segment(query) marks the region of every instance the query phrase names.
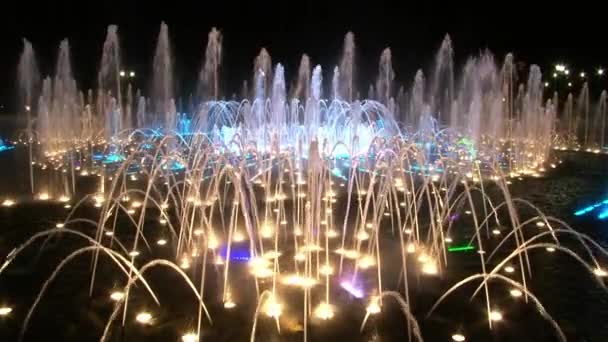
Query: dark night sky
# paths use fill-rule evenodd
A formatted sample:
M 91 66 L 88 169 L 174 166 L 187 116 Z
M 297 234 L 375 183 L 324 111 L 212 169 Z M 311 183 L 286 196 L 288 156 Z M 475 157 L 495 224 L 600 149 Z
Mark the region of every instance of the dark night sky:
M 456 62 L 461 63 L 470 54 L 489 47 L 501 60 L 506 52 L 514 52 L 518 60 L 545 66 L 559 60 L 567 62 L 573 70 L 608 65 L 608 13 L 600 11 L 597 4 L 576 4 L 580 11 L 571 8 L 557 9 L 557 2 L 534 9 L 529 3 L 493 2 L 467 8 L 444 5 L 430 1 L 401 1 L 390 3 L 380 1 L 320 2 L 286 0 L 274 3 L 267 1 L 245 1 L 241 2 L 200 0 L 192 3 L 163 1 L 158 3 L 150 1 L 47 1 L 22 1 L 16 3 L 14 9 L 4 8 L 0 26 L 2 49 L 0 56 L 0 102 L 8 112 L 15 102 L 16 65 L 22 46 L 21 37 L 32 40 L 43 75 L 53 71 L 58 43 L 64 37 L 69 38 L 72 49 L 72 61 L 77 81 L 81 87 L 91 87 L 100 59 L 107 24 L 118 24 L 124 65 L 134 68 L 139 75 L 149 72 L 160 21 L 164 20 L 169 26 L 179 87 L 189 89 L 197 75 L 204 52 L 208 32 L 212 26 L 218 27 L 224 34 L 224 55 L 222 76 L 226 93 L 238 92 L 241 80 L 250 78 L 253 60 L 261 47 L 267 47 L 274 62 L 285 63 L 288 79 L 294 76 L 301 53 L 308 53 L 314 64 L 322 64 L 328 73 L 338 61 L 344 35 L 349 29 L 356 34 L 358 77 L 361 89 L 366 89 L 376 73 L 378 58 L 383 47 L 391 46 L 398 81 L 409 85 L 416 68 L 429 68 L 432 57 L 446 32 L 451 35 L 455 48 Z M 138 82 L 145 83 L 144 78 L 138 76 Z

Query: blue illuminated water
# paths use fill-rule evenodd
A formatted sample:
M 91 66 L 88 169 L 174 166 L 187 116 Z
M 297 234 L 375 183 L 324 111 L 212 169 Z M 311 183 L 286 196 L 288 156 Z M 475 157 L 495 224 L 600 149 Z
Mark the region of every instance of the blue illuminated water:
M 239 262 L 245 262 L 249 261 L 251 257 L 251 253 L 248 245 L 241 245 L 234 243 L 230 245 L 230 253 L 228 256 L 228 247 L 229 246 L 225 245 L 220 248 L 219 255 L 225 260 L 229 260 Z
M 0 140 L 0 152 L 2 152 L 14 149 L 14 146 L 7 144 L 1 137 Z
M 602 206 L 608 206 L 608 199 L 604 200 L 593 204 L 581 209 L 574 212 L 575 217 L 576 216 L 580 216 L 585 215 L 589 213 Z M 607 208 L 599 214 L 598 218 L 603 219 L 608 217 L 608 208 Z

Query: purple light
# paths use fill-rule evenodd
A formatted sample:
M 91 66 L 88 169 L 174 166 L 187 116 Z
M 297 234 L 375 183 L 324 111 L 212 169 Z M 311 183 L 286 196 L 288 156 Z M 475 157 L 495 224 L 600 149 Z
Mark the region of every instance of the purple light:
M 343 289 L 344 289 L 353 296 L 359 299 L 363 298 L 364 296 L 363 290 L 359 288 L 355 287 L 355 285 L 348 281 L 342 281 L 340 284 Z
M 227 245 L 222 246 L 219 254 L 224 260 L 229 259 L 236 262 L 246 262 L 250 260 L 251 254 L 248 246 L 240 245 L 236 243 L 232 243 L 230 251 L 230 256 L 228 259 L 228 250 Z

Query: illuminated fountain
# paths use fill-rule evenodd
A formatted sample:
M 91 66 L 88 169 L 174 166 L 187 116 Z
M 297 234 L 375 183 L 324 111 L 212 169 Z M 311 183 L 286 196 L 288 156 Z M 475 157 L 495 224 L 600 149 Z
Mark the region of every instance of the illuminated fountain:
M 527 283 L 532 273 L 530 250 L 541 249 L 570 255 L 603 284 L 607 250 L 561 221 L 545 215 L 528 202 L 511 197 L 510 181 L 529 176 L 540 177 L 551 160 L 556 141 L 587 146 L 605 143 L 606 93 L 602 95 L 592 120 L 602 128 L 590 134 L 589 115 L 580 126 L 581 114 L 573 114 L 572 95 L 566 103 L 568 124 L 562 126 L 556 101 L 544 99 L 541 69 L 532 65 L 525 84 L 514 84 L 513 56 L 508 55 L 501 66 L 488 51 L 467 61 L 458 80 L 454 79 L 452 43 L 448 36 L 442 43 L 429 81 L 420 69 L 407 93 L 396 85 L 390 48 L 380 54 L 379 73 L 370 99 L 359 99 L 355 87 L 354 34 L 347 33 L 340 65 L 333 70 L 331 94 L 323 96 L 322 66 L 311 67 L 309 57 L 303 55 L 291 90 L 282 64 L 272 65 L 270 54 L 263 48 L 255 59 L 252 79 L 253 93 L 238 101 L 219 101 L 222 34 L 214 28 L 211 32 L 199 78 L 196 110 L 180 114 L 175 107 L 174 79 L 168 27 L 162 23 L 154 57 L 150 99 L 121 85 L 117 27 L 108 27 L 98 79 L 98 89 L 85 97 L 77 88 L 70 69 L 68 41 L 61 42 L 55 78 L 45 79 L 36 109 L 37 119 L 28 126 L 27 140 L 41 141 L 33 164 L 47 174 L 59 174 L 59 184 L 40 184 L 45 199 L 65 199 L 69 213 L 64 221 L 36 235 L 10 253 L 0 270 L 1 274 L 29 245 L 54 234 L 73 234 L 88 243 L 65 258 L 44 285 L 26 317 L 22 332 L 26 335 L 30 317 L 52 281 L 73 258 L 93 255 L 90 292 L 104 285 L 95 272 L 100 263 L 109 261 L 118 266 L 122 289 L 110 292 L 113 309 L 101 337 L 106 341 L 112 334 L 112 327 L 132 317 L 142 325 L 155 324 L 153 311 L 134 312 L 129 303 L 134 291 L 146 293 L 153 302 L 160 302 L 145 276 L 148 269 L 161 267 L 180 276 L 194 295 L 196 330 L 183 333 L 182 340 L 196 340 L 212 321 L 205 295 L 211 286 L 204 281 L 215 271 L 219 277 L 217 288 L 224 310 L 238 309 L 239 300 L 255 302 L 251 340 L 255 340 L 258 319 L 273 319 L 281 332 L 281 320 L 290 306 L 299 307 L 305 341 L 311 320 L 329 321 L 340 316 L 340 301 L 334 293 L 342 291 L 363 302 L 363 331 L 370 317 L 381 313 L 386 300 L 395 300 L 401 308 L 409 338 L 423 340 L 423 334 L 409 304 L 414 294 L 412 275 L 431 283 L 448 273 L 452 251 L 478 251 L 476 269 L 438 298 L 429 315 L 450 295 L 467 283 L 477 284 L 490 329 L 508 315 L 495 306 L 496 289 L 488 283 L 502 283 L 510 295 L 532 301 L 559 339 L 565 340 L 564 334 Z M 70 206 L 77 176 L 97 175 L 97 191 Z M 559 242 L 562 236 L 573 236 L 587 253 L 581 256 Z M 243 298 L 239 274 L 245 272 L 256 293 L 253 298 Z M 78 208 L 94 206 L 99 214 L 91 220 L 77 217 Z M 399 266 L 395 281 L 383 275 L 383 268 Z M 77 223 L 90 225 L 95 231 L 90 235 L 72 227 Z M 32 61 L 32 47 L 26 43 L 22 60 Z M 171 251 L 171 260 L 156 258 L 155 251 Z M 464 342 L 463 331 L 455 331 L 451 339 Z M 397 246 L 395 255 L 384 254 L 386 245 Z M 297 303 L 288 299 L 292 290 L 299 290 Z M 25 89 L 36 78 L 23 74 Z M 577 137 L 580 127 L 585 127 L 582 141 Z M 533 215 L 519 215 L 523 207 Z M 588 89 L 580 96 L 588 102 Z M 569 137 L 560 140 L 563 129 Z

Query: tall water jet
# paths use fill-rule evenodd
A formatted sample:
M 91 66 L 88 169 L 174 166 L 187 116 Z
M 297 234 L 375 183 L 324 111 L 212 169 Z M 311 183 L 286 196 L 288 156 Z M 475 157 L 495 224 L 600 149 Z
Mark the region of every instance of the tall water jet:
M 161 25 L 154 57 L 153 62 L 152 96 L 153 104 L 152 110 L 157 116 L 161 124 L 165 129 L 170 130 L 174 129 L 176 121 L 175 112 L 171 110 L 171 104 L 173 100 L 173 89 L 174 85 L 172 59 L 171 54 L 168 30 L 168 26 L 163 22 Z
M 250 94 L 249 93 L 249 89 L 248 82 L 247 80 L 243 80 L 241 91 L 241 99 L 245 99 L 249 98 Z
M 286 88 L 285 84 L 284 69 L 280 63 L 276 65 L 273 83 L 272 97 L 271 120 L 271 125 L 279 130 L 278 134 L 285 127 L 286 121 L 285 104 L 286 106 Z
M 573 97 L 572 93 L 569 93 L 563 109 L 564 115 L 564 119 L 566 127 L 565 128 L 566 135 L 565 137 L 567 146 L 570 146 L 574 144 L 576 140 L 577 128 L 577 124 L 575 116 L 574 118 L 573 105 Z
M 20 57 L 18 67 L 19 104 L 19 108 L 24 110 L 26 115 L 26 128 L 27 140 L 30 142 L 29 155 L 30 190 L 34 194 L 34 179 L 32 159 L 32 149 L 33 131 L 31 114 L 33 101 L 35 101 L 35 93 L 36 87 L 40 79 L 39 73 L 32 44 L 24 38 L 23 41 L 23 51 Z
M 339 88 L 342 99 L 343 98 L 347 101 L 352 102 L 354 94 L 355 58 L 355 44 L 354 35 L 352 32 L 348 32 L 345 36 L 341 60 L 339 65 L 340 75 L 340 83 Z
M 588 140 L 589 136 L 589 96 L 588 85 L 586 81 L 580 91 L 580 92 L 576 102 L 578 121 L 582 121 L 582 132 L 578 135 L 582 138 L 579 140 L 584 147 L 587 147 L 589 142 Z
M 140 128 L 145 127 L 145 123 L 146 121 L 145 117 L 146 113 L 146 99 L 142 96 L 138 97 L 138 102 L 136 116 L 137 127 Z
M 301 58 L 298 70 L 298 74 L 296 86 L 292 96 L 293 98 L 297 98 L 304 102 L 309 98 L 311 70 L 310 63 L 309 55 L 303 54 Z
M 376 94 L 378 101 L 382 102 L 383 104 L 388 105 L 389 101 L 391 97 L 392 85 L 395 75 L 392 65 L 392 57 L 390 47 L 383 50 L 380 58 L 379 67 L 379 72 L 378 77 L 376 83 Z
M 254 65 L 254 82 L 257 82 L 261 73 L 263 74 L 263 85 L 264 93 L 263 98 L 269 97 L 271 95 L 266 93 L 266 91 L 270 90 L 272 86 L 273 77 L 272 76 L 272 63 L 271 58 L 268 52 L 265 48 L 261 48 L 259 55 L 255 58 Z M 256 89 L 259 88 L 256 84 Z
M 340 74 L 339 68 L 336 66 L 333 71 L 332 84 L 332 99 L 335 100 L 339 100 L 340 98 L 339 82 Z
M 409 119 L 408 117 L 409 124 L 417 129 L 419 124 L 422 120 L 421 119 L 424 114 L 424 100 L 425 82 L 424 75 L 422 70 L 417 70 L 412 87 L 409 106 Z
M 41 94 L 39 98 L 38 107 L 38 112 L 36 124 L 36 128 L 38 133 L 38 139 L 41 141 L 50 141 L 52 132 L 51 127 L 51 120 L 50 115 L 52 95 L 52 81 L 49 76 L 43 80 L 42 85 Z
M 23 109 L 26 113 L 27 116 L 28 130 L 30 130 L 31 112 L 32 104 L 35 99 L 36 94 L 35 93 L 38 82 L 40 82 L 40 77 L 34 51 L 32 45 L 25 37 L 23 40 L 23 50 L 20 57 L 18 67 L 18 74 L 19 98 L 20 110 Z
M 431 106 L 433 113 L 436 113 L 438 121 L 442 124 L 448 124 L 451 117 L 451 108 L 454 95 L 453 55 L 452 43 L 449 35 L 446 35 L 435 58 L 435 65 L 432 76 L 431 94 L 429 98 L 431 101 Z
M 314 101 L 319 101 L 322 97 L 322 69 L 320 65 L 317 65 L 313 70 L 312 78 L 311 83 L 311 96 Z
M 199 76 L 199 96 L 203 99 L 209 99 L 218 100 L 219 96 L 219 73 L 222 57 L 222 35 L 220 31 L 213 27 L 209 33 L 205 55 L 205 60 Z
M 607 93 L 604 89 L 601 94 L 599 99 L 595 107 L 594 117 L 592 121 L 591 137 L 591 143 L 595 146 L 599 146 L 600 150 L 604 148 L 606 136 L 606 131 Z
M 322 69 L 320 65 L 317 65 L 313 70 L 311 81 L 311 91 L 310 89 L 311 96 L 308 100 L 306 104 L 305 111 L 305 118 L 304 123 L 308 129 L 309 137 L 312 138 L 316 132 L 321 120 L 320 115 L 320 103 L 322 87 Z
M 543 100 L 544 102 L 543 93 L 542 74 L 539 66 L 535 65 L 531 65 L 527 84 L 524 105 L 523 116 L 522 120 L 524 124 L 525 134 L 525 139 L 533 139 L 538 138 L 537 133 L 537 129 L 539 126 L 540 118 L 542 117 L 543 107 Z
M 127 95 L 125 109 L 124 121 L 122 127 L 125 129 L 131 129 L 133 125 L 132 119 L 133 105 L 133 97 L 132 86 L 130 82 L 127 87 Z
M 605 90 L 601 92 L 600 101 L 600 107 L 599 111 L 600 119 L 600 148 L 606 148 L 606 138 L 607 140 L 606 131 L 606 123 L 607 119 L 606 117 L 608 109 L 607 110 L 608 101 L 607 99 L 608 95 Z
M 514 105 L 516 78 L 517 74 L 515 68 L 513 55 L 510 53 L 506 55 L 501 72 L 502 82 L 502 90 L 503 98 L 505 99 L 504 104 L 504 108 L 509 124 L 508 131 L 509 136 L 511 135 L 512 127 L 512 123 L 514 112 Z
M 106 129 L 110 128 L 110 131 L 105 131 L 106 140 L 108 140 L 117 133 L 118 128 L 112 125 L 108 125 L 108 121 L 112 122 L 110 115 L 113 111 L 108 107 L 109 99 L 103 100 L 108 96 L 115 97 L 118 104 L 122 103 L 120 71 L 121 66 L 120 61 L 119 41 L 117 32 L 118 28 L 116 25 L 109 25 L 107 31 L 106 38 L 103 47 L 102 57 L 98 74 L 98 92 L 100 96 L 98 97 L 99 105 L 98 112 L 105 116 L 106 125 Z
M 60 43 L 57 61 L 56 71 L 54 80 L 53 103 L 53 107 L 56 109 L 53 114 L 53 122 L 54 126 L 53 130 L 57 141 L 63 140 L 67 138 L 75 138 L 79 134 L 77 125 L 78 121 L 78 117 L 80 110 L 76 108 L 78 92 L 73 78 L 70 57 L 70 52 L 68 40 L 64 39 Z
M 406 119 L 406 116 L 405 116 L 407 108 L 408 98 L 408 94 L 406 94 L 405 89 L 403 85 L 400 85 L 395 98 L 396 100 L 397 111 L 398 115 L 397 119 L 401 122 L 405 123 Z
M 466 132 L 470 137 L 473 142 L 478 143 L 481 137 L 480 132 L 482 105 L 482 88 L 480 82 L 479 75 L 475 73 L 476 69 L 477 59 L 470 59 L 465 66 L 465 74 L 469 75 L 468 80 L 463 89 L 464 94 L 466 94 L 463 113 L 467 114 L 467 118 L 463 121 L 467 123 L 467 128 Z

